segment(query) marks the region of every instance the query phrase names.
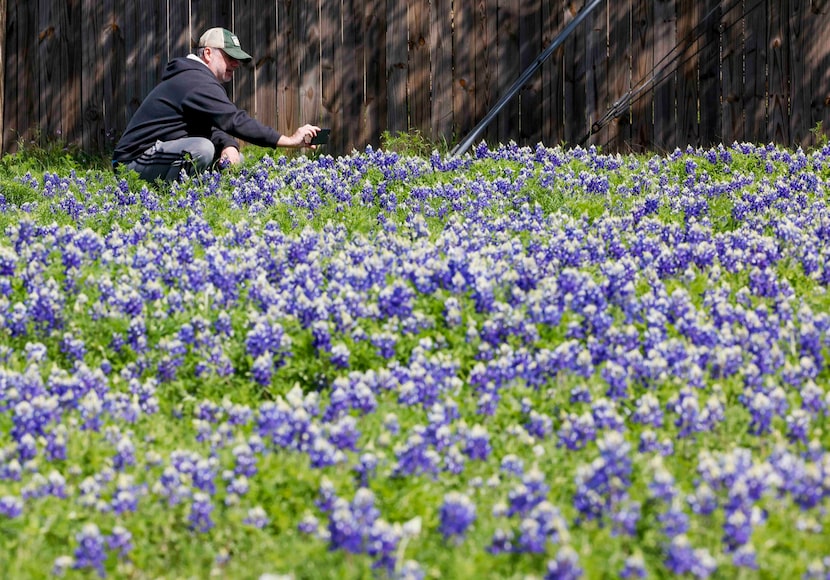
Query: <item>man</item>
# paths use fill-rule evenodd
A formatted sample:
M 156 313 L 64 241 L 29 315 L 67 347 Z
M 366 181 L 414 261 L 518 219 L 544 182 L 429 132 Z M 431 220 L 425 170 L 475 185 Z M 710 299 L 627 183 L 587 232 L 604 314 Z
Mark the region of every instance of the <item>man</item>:
M 113 165 L 123 165 L 136 171 L 143 179 L 173 181 L 178 178 L 182 170 L 189 174 L 205 171 L 216 159 L 233 164 L 241 162 L 238 138 L 253 144 L 266 147 L 314 147 L 309 143 L 321 128 L 309 124 L 303 125 L 290 136 L 286 136 L 252 118 L 230 101 L 221 83 L 230 81 L 236 68 L 244 61 L 249 61 L 253 58 L 242 49 L 236 35 L 224 28 L 211 28 L 201 36 L 196 53 L 169 61 L 160 83 L 146 97 L 130 121 L 114 151 Z

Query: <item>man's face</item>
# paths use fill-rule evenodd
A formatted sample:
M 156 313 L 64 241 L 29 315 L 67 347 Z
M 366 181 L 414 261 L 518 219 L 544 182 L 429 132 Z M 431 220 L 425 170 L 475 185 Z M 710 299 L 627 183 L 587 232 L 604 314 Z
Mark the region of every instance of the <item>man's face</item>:
M 228 55 L 221 49 L 209 47 L 205 49 L 206 61 L 209 67 L 216 77 L 221 82 L 228 82 L 232 79 L 234 70 L 240 66 L 241 62 Z

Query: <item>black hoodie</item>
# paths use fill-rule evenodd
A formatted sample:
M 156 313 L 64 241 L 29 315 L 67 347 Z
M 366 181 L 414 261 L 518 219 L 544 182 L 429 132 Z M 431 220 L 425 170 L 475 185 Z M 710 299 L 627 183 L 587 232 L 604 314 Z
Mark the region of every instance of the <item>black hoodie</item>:
M 234 136 L 252 144 L 267 147 L 276 147 L 280 133 L 250 117 L 246 112 L 237 108 L 229 99 L 223 86 L 205 64 L 192 58 L 177 58 L 168 63 L 161 82 L 149 93 L 131 119 L 115 149 L 113 157 L 115 162 L 126 163 L 135 159 L 158 141 L 169 141 L 187 137 L 207 137 L 214 143 L 218 152 L 228 146 L 239 146 Z

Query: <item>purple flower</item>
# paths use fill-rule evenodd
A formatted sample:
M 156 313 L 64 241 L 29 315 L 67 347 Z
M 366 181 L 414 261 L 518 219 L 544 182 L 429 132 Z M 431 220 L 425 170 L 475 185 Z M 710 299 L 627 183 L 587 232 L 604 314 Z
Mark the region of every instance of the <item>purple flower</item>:
M 444 496 L 444 500 L 440 510 L 440 524 L 439 529 L 445 538 L 463 535 L 476 518 L 476 505 L 465 495 L 458 492 L 450 492 Z
M 211 514 L 214 508 L 210 500 L 210 496 L 204 493 L 196 492 L 193 497 L 188 518 L 191 528 L 201 533 L 205 533 L 214 527 L 214 523 L 211 517 Z
M 548 562 L 547 567 L 547 571 L 544 577 L 547 580 L 575 580 L 581 577 L 583 572 L 579 565 L 579 558 L 577 552 L 572 548 L 568 546 L 563 546 L 557 553 L 556 558 Z
M 23 509 L 23 502 L 21 498 L 14 496 L 10 496 L 6 496 L 0 497 L 0 515 L 11 519 L 19 517 L 22 513 Z
M 105 542 L 105 538 L 100 532 L 98 526 L 93 523 L 87 523 L 76 536 L 78 544 L 74 554 L 74 558 L 75 562 L 73 567 L 76 569 L 95 569 L 100 577 L 105 577 L 104 563 L 106 559 Z

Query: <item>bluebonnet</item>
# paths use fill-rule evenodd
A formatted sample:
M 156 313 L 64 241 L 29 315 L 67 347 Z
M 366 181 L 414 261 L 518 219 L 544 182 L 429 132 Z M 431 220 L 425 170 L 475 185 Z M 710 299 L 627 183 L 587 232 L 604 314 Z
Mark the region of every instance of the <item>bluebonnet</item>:
M 569 546 L 563 546 L 557 553 L 555 559 L 548 562 L 546 572 L 544 576 L 545 580 L 575 580 L 583 576 L 583 571 L 579 564 L 579 558 L 577 552 Z
M 76 540 L 78 545 L 74 553 L 74 563 L 73 567 L 77 569 L 94 569 L 100 577 L 106 576 L 104 565 L 107 556 L 106 551 L 105 537 L 100 531 L 97 525 L 93 523 L 88 523 L 83 526 L 81 531 L 76 534 Z
M 469 497 L 459 492 L 451 492 L 444 495 L 444 499 L 440 509 L 440 524 L 439 529 L 446 539 L 447 538 L 463 535 L 476 518 L 476 507 Z
M 193 495 L 188 518 L 191 528 L 201 533 L 206 533 L 215 526 L 211 514 L 214 508 L 211 502 L 209 494 L 198 492 Z

